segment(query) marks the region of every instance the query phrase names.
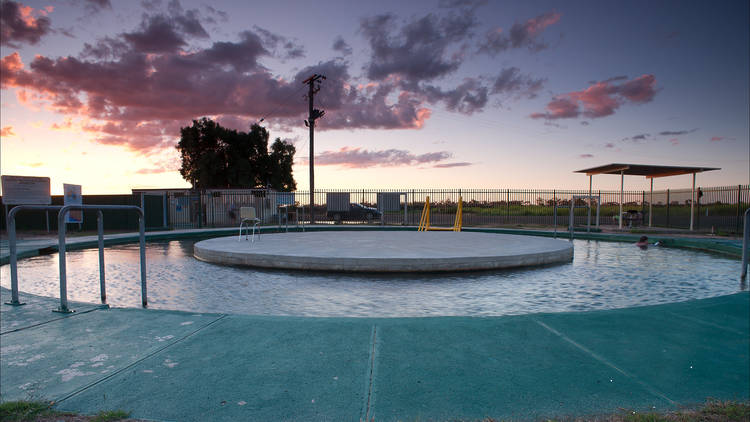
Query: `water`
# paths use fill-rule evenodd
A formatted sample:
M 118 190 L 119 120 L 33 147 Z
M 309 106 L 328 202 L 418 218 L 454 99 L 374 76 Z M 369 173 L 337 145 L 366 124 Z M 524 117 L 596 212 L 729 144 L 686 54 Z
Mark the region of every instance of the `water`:
M 199 312 L 270 315 L 377 317 L 434 316 L 482 316 L 607 309 L 667 303 L 723 295 L 740 291 L 739 272 L 740 262 L 720 256 L 686 250 L 654 247 L 643 251 L 632 244 L 574 240 L 575 256 L 572 263 L 536 268 L 466 273 L 413 275 L 344 274 L 297 272 L 219 266 L 193 259 L 193 241 L 182 240 L 147 244 L 149 308 Z M 117 307 L 140 307 L 139 249 L 136 245 L 110 246 L 105 251 L 108 303 Z M 98 253 L 96 249 L 68 252 L 68 298 L 72 301 L 99 302 Z M 19 260 L 19 289 L 24 292 L 59 298 L 58 254 Z M 2 286 L 10 288 L 9 266 L 0 267 Z

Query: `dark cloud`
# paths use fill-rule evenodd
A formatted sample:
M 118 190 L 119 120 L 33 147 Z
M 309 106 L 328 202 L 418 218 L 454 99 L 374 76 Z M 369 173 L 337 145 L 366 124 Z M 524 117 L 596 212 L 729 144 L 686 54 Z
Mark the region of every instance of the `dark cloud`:
M 531 98 L 535 98 L 544 85 L 545 79 L 534 79 L 527 75 L 523 75 L 518 68 L 513 67 L 503 69 L 495 79 L 492 88 L 492 94 L 503 94 L 511 96 Z
M 697 128 L 693 128 L 695 129 L 685 130 L 669 131 L 665 131 L 659 132 L 659 135 L 664 136 L 678 136 L 688 134 L 697 131 Z
M 489 89 L 481 84 L 476 78 L 466 78 L 461 84 L 454 88 L 445 90 L 439 87 L 432 85 L 421 87 L 416 90 L 419 94 L 423 95 L 426 100 L 431 103 L 443 102 L 448 110 L 469 114 L 479 111 L 487 104 Z
M 392 149 L 375 151 L 359 148 L 344 147 L 337 151 L 326 151 L 315 156 L 315 165 L 337 165 L 349 168 L 390 167 L 406 166 L 433 163 L 445 160 L 453 156 L 449 152 L 443 151 L 421 154 L 415 154 L 405 150 Z
M 229 18 L 227 13 L 223 11 L 216 9 L 211 6 L 205 6 L 206 11 L 207 11 L 205 19 L 208 23 L 216 24 L 218 19 L 218 22 L 227 22 Z
M 530 19 L 523 23 L 514 23 L 507 35 L 501 27 L 491 29 L 486 32 L 478 47 L 478 52 L 488 54 L 494 56 L 509 49 L 525 47 L 532 51 L 538 51 L 547 48 L 547 44 L 538 40 L 539 36 L 547 27 L 556 23 L 560 20 L 561 14 L 553 11 L 542 14 Z
M 188 44 L 181 30 L 182 28 L 176 25 L 174 21 L 167 16 L 161 15 L 146 16 L 138 30 L 131 32 L 122 34 L 122 38 L 131 45 L 133 49 L 139 52 L 150 53 L 163 53 L 176 52 Z
M 488 0 L 440 0 L 438 4 L 440 8 L 446 8 L 450 9 L 455 8 L 466 8 L 472 10 L 476 9 L 486 4 L 487 4 Z
M 635 136 L 631 137 L 631 140 L 637 141 L 641 140 L 645 140 L 651 135 L 647 133 L 642 134 L 634 135 Z
M 591 154 L 580 154 L 579 157 L 582 158 L 586 159 L 587 158 L 592 158 L 595 156 Z
M 333 50 L 340 52 L 342 55 L 346 56 L 351 55 L 353 51 L 350 45 L 339 35 L 335 40 L 333 46 L 332 45 Z
M 548 103 L 546 113 L 531 113 L 530 118 L 542 118 L 550 120 L 583 116 L 590 118 L 598 118 L 612 115 L 622 105 L 628 103 L 646 103 L 652 101 L 656 92 L 654 75 L 644 75 L 616 85 L 615 81 L 621 81 L 620 77 L 613 78 L 592 84 L 586 89 L 556 96 Z
M 439 17 L 431 13 L 421 18 L 412 20 L 399 27 L 394 14 L 384 14 L 363 19 L 359 28 L 369 43 L 372 53 L 371 61 L 365 67 L 367 76 L 373 80 L 383 80 L 391 76 L 397 76 L 411 82 L 434 79 L 455 72 L 461 64 L 461 55 L 455 50 L 452 55 L 450 49 L 465 40 L 476 23 L 473 13 L 465 12 Z
M 85 0 L 86 8 L 88 10 L 91 12 L 97 12 L 106 9 L 112 9 L 110 0 Z
M 36 10 L 31 7 L 9 0 L 3 0 L 0 3 L 0 44 L 14 48 L 19 48 L 22 44 L 26 43 L 34 45 L 40 42 L 41 38 L 51 32 L 51 22 L 49 18 L 45 16 L 48 12 L 44 9 L 40 10 Z

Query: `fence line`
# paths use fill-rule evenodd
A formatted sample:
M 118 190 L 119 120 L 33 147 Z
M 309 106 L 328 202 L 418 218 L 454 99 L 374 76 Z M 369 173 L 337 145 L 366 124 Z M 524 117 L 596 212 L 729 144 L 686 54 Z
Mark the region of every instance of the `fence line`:
M 377 223 L 393 225 L 416 225 L 426 198 L 430 196 L 432 224 L 450 226 L 453 222 L 459 195 L 464 200 L 463 225 L 469 227 L 490 227 L 524 225 L 553 226 L 557 207 L 557 226 L 568 226 L 570 200 L 572 196 L 588 195 L 588 190 L 526 189 L 322 189 L 315 192 L 314 211 L 315 223 L 330 224 L 341 222 L 345 224 L 367 223 L 366 213 L 372 213 Z M 239 209 L 244 206 L 253 206 L 264 224 L 279 224 L 280 207 L 299 211 L 298 218 L 309 222 L 309 210 L 310 196 L 308 191 L 280 192 L 261 190 L 215 190 L 165 192 L 169 228 L 226 227 L 239 225 Z M 742 232 L 741 214 L 750 204 L 750 185 L 701 188 L 695 209 L 695 226 L 696 230 L 732 233 Z M 653 192 L 653 196 L 647 191 L 624 191 L 623 209 L 638 216 L 634 224 L 648 225 L 649 200 L 651 204 L 653 227 L 689 228 L 692 193 L 690 189 L 668 189 Z M 591 193 L 600 199 L 601 225 L 616 225 L 619 209 L 620 191 L 595 190 Z M 586 225 L 588 209 L 575 208 L 574 225 Z M 360 204 L 374 210 L 355 213 L 349 204 Z M 578 205 L 585 205 L 585 199 L 578 199 Z

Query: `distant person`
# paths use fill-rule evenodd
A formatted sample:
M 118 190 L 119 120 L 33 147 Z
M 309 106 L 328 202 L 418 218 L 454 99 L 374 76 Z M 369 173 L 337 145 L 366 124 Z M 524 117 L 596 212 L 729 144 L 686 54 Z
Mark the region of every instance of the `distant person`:
M 635 245 L 642 249 L 647 249 L 648 245 L 648 237 L 646 236 L 641 236 L 639 240 Z

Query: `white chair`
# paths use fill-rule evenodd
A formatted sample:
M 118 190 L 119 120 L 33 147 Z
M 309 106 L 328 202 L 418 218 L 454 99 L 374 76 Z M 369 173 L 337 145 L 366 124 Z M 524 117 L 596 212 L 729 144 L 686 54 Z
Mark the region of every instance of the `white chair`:
M 247 241 L 247 230 L 249 230 L 252 223 L 252 242 L 254 242 L 254 237 L 256 228 L 260 222 L 260 219 L 256 217 L 256 212 L 254 207 L 240 207 L 240 216 L 241 222 L 239 232 L 239 236 L 238 241 L 241 241 L 242 233 L 243 226 L 247 223 L 245 237 Z M 260 236 L 260 231 L 258 228 L 259 238 Z

